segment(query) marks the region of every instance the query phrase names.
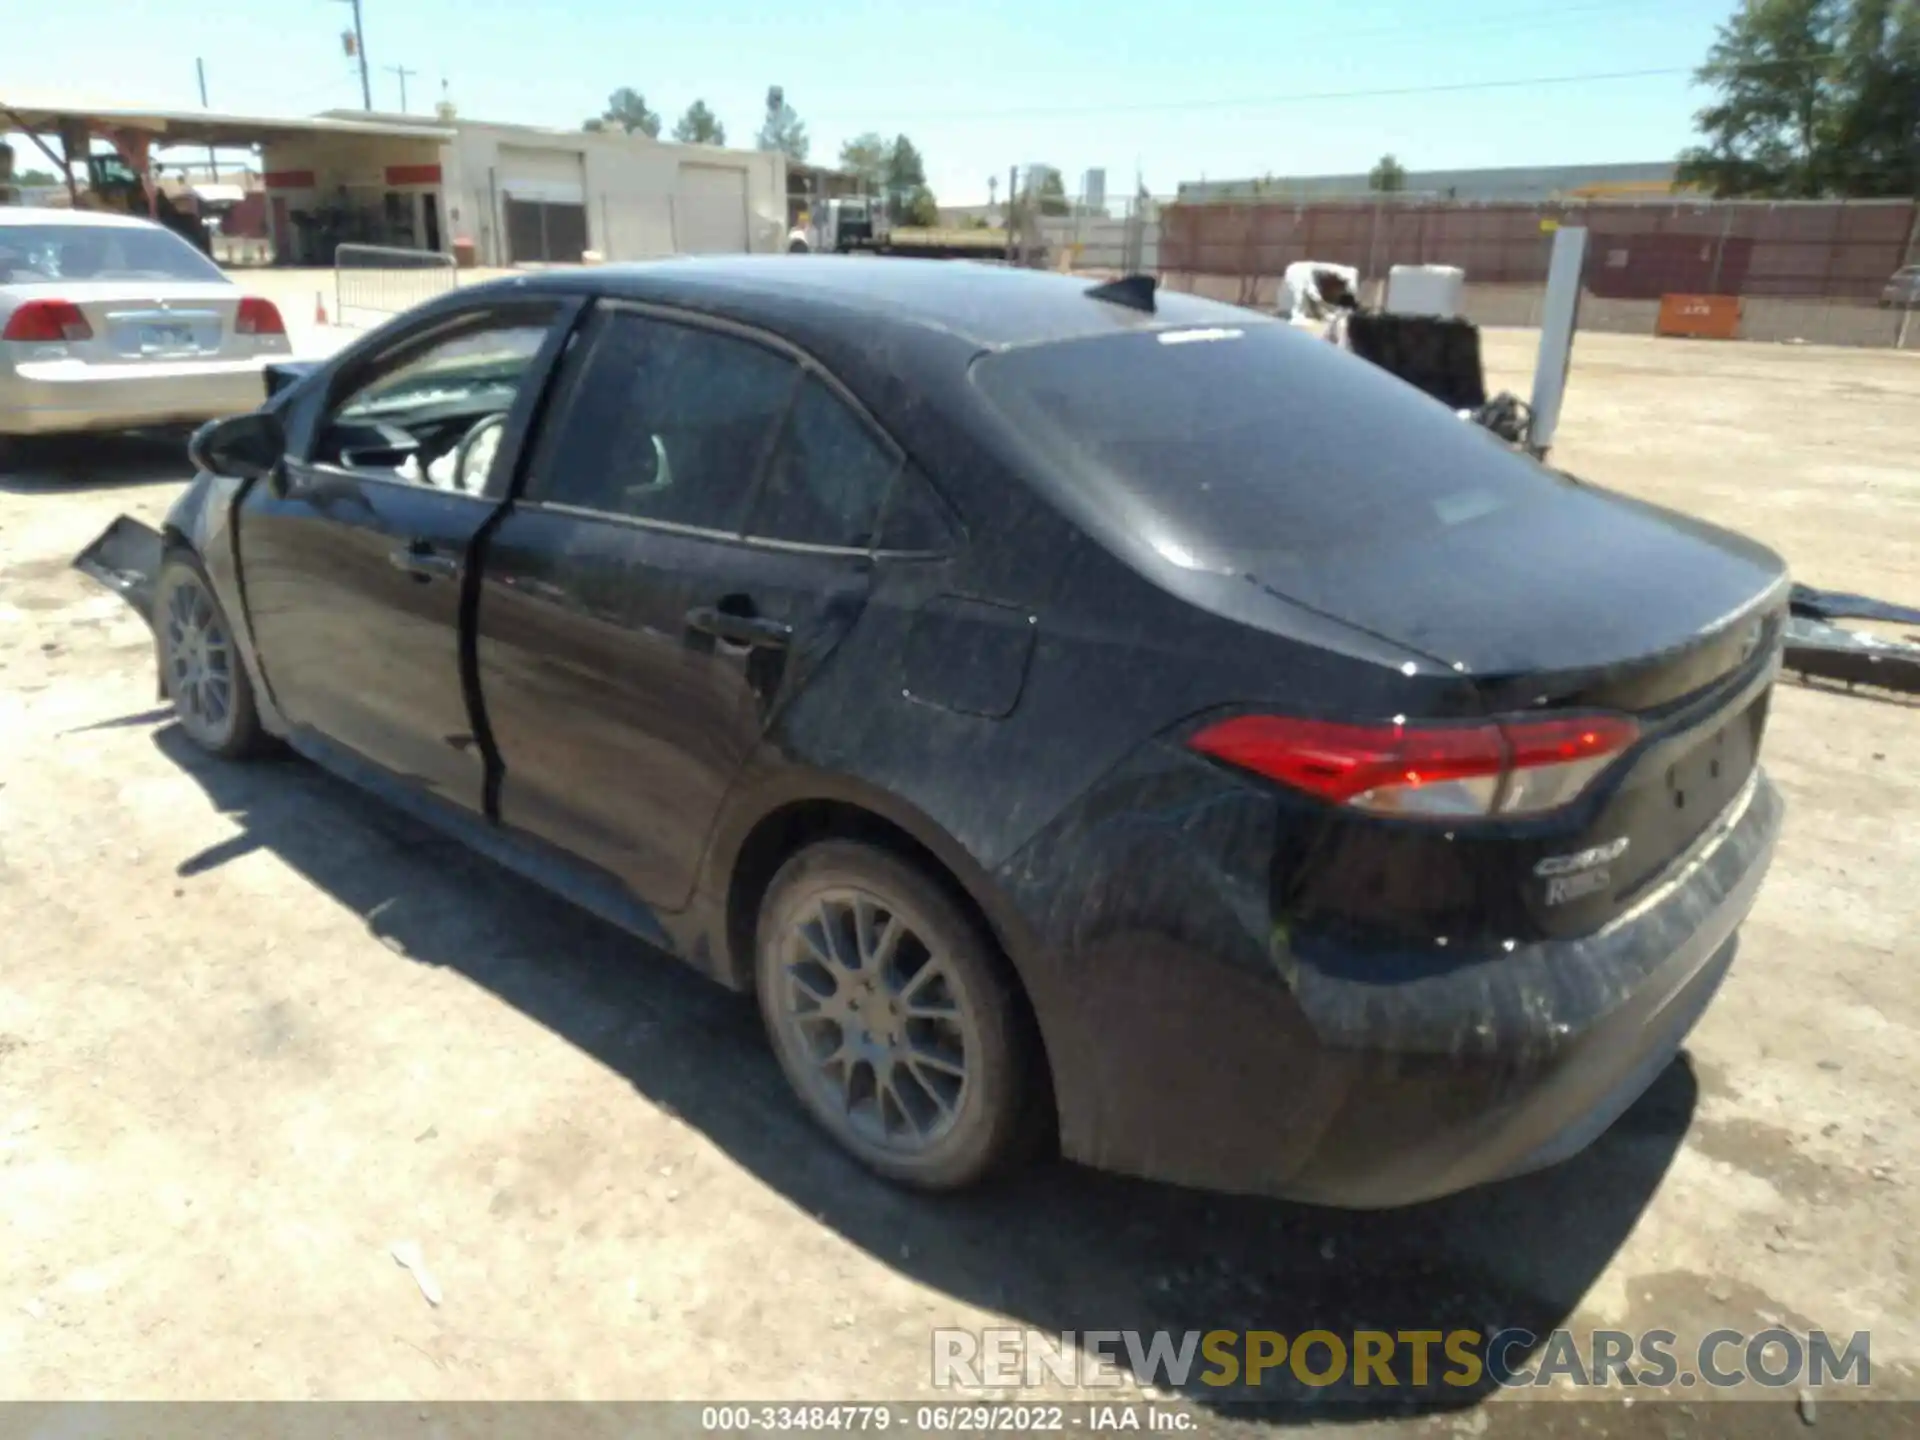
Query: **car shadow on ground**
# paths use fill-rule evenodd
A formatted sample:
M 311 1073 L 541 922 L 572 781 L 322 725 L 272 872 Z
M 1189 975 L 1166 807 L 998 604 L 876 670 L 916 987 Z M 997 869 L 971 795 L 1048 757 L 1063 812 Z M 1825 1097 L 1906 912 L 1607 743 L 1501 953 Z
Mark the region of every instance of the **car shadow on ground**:
M 185 432 L 154 431 L 92 434 L 11 439 L 0 437 L 0 493 L 35 495 L 79 489 L 100 490 L 179 482 L 192 479 L 192 467 L 187 457 Z
M 1285 1333 L 1523 1328 L 1542 1336 L 1566 1319 L 1625 1238 L 1665 1173 L 1693 1115 L 1698 1084 L 1683 1056 L 1591 1150 L 1550 1171 L 1398 1212 L 1355 1213 L 1190 1192 L 1052 1163 L 965 1197 L 932 1198 L 891 1189 L 845 1159 L 801 1116 L 762 1038 L 755 1006 L 318 769 L 292 757 L 244 766 L 210 759 L 172 725 L 154 735 L 158 752 L 195 779 L 240 833 L 177 864 L 186 877 L 264 848 L 363 919 L 371 932 L 410 961 L 452 967 L 629 1080 L 643 1100 L 674 1112 L 785 1197 L 900 1273 L 1039 1332 L 1269 1330 Z M 1305 1385 L 1286 1367 L 1266 1372 L 1258 1391 L 1200 1383 L 1201 1361 L 1179 1393 L 1230 1412 L 1248 1400 L 1331 1421 L 1468 1406 L 1493 1386 L 1441 1382 L 1446 1365 L 1437 1347 L 1427 1387 L 1414 1388 L 1405 1358 L 1394 1369 L 1400 1388 Z

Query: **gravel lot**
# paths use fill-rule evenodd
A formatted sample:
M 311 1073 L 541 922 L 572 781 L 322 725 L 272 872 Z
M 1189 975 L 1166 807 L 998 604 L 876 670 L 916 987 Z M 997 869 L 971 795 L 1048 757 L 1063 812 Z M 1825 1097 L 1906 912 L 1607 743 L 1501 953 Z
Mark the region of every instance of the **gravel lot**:
M 929 1395 L 933 1326 L 1087 1329 L 1575 1327 L 1871 1330 L 1876 1393 L 1920 1396 L 1920 1122 L 1912 943 L 1920 934 L 1920 706 L 1785 684 L 1776 699 L 1767 762 L 1791 803 L 1787 835 L 1730 980 L 1681 1059 L 1593 1150 L 1552 1172 L 1411 1211 L 1363 1216 L 1189 1194 L 1052 1167 L 974 1199 L 926 1201 L 871 1183 L 812 1134 L 785 1096 L 750 1007 L 296 761 L 234 767 L 200 759 L 158 706 L 145 626 L 66 563 L 117 512 L 157 522 L 186 477 L 175 447 L 92 439 L 0 479 L 0 1150 L 0 1394 L 13 1398 L 911 1398 Z M 1806 581 L 1920 603 L 1920 354 L 1676 343 L 1597 334 L 1580 339 L 1557 460 L 1588 478 L 1744 529 L 1781 549 Z M 1547 1414 L 1509 1401 L 1387 1420 L 1321 1392 L 1287 1391 L 1362 1431 L 1542 1433 Z M 1670 1435 L 1713 1405 L 1577 1407 L 1580 1433 Z M 1532 337 L 1499 331 L 1487 337 L 1494 378 L 1523 389 Z M 436 1309 L 389 1251 L 413 1240 L 445 1293 Z M 1900 1433 L 1913 1412 L 1884 1406 L 1827 1424 Z

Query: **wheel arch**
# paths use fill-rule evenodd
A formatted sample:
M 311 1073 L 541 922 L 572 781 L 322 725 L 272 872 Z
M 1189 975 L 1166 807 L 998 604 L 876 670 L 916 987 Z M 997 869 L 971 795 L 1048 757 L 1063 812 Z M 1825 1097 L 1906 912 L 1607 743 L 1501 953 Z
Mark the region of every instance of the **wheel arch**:
M 994 942 L 1031 1027 L 1049 1104 L 1053 1093 L 1053 1071 L 1047 1044 L 1047 1030 L 1036 1010 L 1028 974 L 1037 941 L 1021 915 L 1000 893 L 982 867 L 930 817 L 888 793 L 834 778 L 790 776 L 756 792 L 755 803 L 732 805 L 709 856 L 703 888 L 708 898 L 715 976 L 746 994 L 754 989 L 753 952 L 760 902 L 783 863 L 802 848 L 827 838 L 863 841 L 908 860 L 934 879 Z

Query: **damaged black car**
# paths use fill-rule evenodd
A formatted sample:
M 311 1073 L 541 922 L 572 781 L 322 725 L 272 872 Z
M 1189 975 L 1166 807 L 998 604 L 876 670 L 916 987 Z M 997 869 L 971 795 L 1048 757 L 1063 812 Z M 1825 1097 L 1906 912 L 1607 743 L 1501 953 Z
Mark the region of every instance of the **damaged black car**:
M 1596 1137 L 1666 1066 L 1724 977 L 1773 850 L 1782 804 L 1758 763 L 1790 593 L 1780 559 L 1737 534 L 1560 477 L 1370 364 L 1256 314 L 1153 288 L 962 264 L 834 257 L 746 257 L 546 273 L 456 290 L 316 366 L 276 366 L 264 406 L 195 437 L 199 477 L 158 534 L 121 519 L 78 562 L 152 618 L 162 686 L 195 743 L 234 760 L 282 743 L 404 806 L 756 1000 L 799 1107 L 873 1171 L 922 1188 L 962 1188 L 1049 1145 L 1084 1163 L 1177 1182 L 1362 1207 L 1403 1204 L 1551 1164 Z

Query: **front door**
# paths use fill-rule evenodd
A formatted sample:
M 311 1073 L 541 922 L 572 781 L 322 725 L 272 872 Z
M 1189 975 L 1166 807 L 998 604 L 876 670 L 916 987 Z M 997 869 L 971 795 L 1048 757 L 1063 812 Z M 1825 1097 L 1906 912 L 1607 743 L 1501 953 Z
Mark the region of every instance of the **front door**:
M 622 307 L 606 307 L 561 373 L 551 432 L 535 446 L 525 490 L 486 540 L 477 621 L 479 686 L 502 767 L 498 818 L 609 870 L 652 908 L 675 911 L 687 901 L 708 834 L 728 787 L 781 705 L 862 613 L 871 565 L 873 519 L 898 459 L 792 355 L 752 337 Z M 774 508 L 788 518 L 803 429 L 812 438 L 822 395 L 866 445 L 840 486 L 867 515 L 837 522 L 808 510 L 801 522 L 829 528 L 787 539 L 763 534 L 757 518 Z
M 295 728 L 345 748 L 402 780 L 477 811 L 485 801 L 485 760 L 468 703 L 461 654 L 461 612 L 476 537 L 500 505 L 512 449 L 562 331 L 555 306 L 468 311 L 406 334 L 344 374 L 313 415 L 296 418 L 281 483 L 255 485 L 244 500 L 239 525 L 241 572 L 263 670 L 274 700 Z

